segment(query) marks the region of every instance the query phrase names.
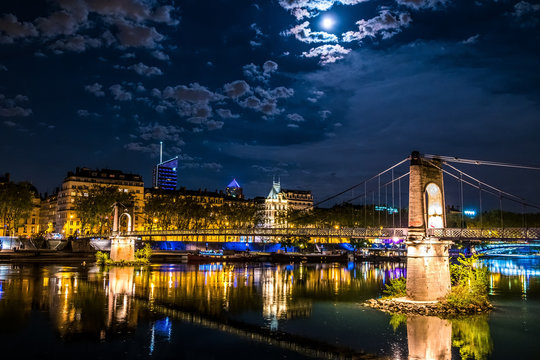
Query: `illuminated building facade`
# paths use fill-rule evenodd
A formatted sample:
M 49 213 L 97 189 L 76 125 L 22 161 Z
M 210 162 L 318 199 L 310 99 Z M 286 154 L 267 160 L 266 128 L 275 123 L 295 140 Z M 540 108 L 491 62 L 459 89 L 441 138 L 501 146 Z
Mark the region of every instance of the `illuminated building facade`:
M 101 169 L 77 168 L 75 172 L 68 172 L 68 173 L 58 193 L 54 227 L 56 233 L 61 233 L 65 236 L 81 233 L 81 222 L 75 210 L 75 201 L 78 196 L 88 196 L 88 190 L 94 186 L 112 186 L 118 188 L 118 190 L 133 195 L 134 201 L 133 218 L 135 230 L 142 228 L 143 224 L 142 212 L 144 205 L 144 184 L 141 176 L 136 174 L 131 174 L 125 173 L 119 170 Z
M 178 156 L 171 159 L 161 162 L 154 167 L 153 172 L 153 187 L 158 189 L 167 190 L 176 190 L 177 184 L 177 178 Z
M 311 191 L 305 190 L 298 190 L 282 189 L 279 179 L 278 182 L 274 181 L 271 189 L 265 201 L 265 217 L 264 222 L 265 226 L 286 226 L 286 215 L 288 210 L 303 210 L 313 206 L 313 197 Z
M 55 193 L 51 195 L 45 195 L 41 200 L 41 206 L 40 210 L 39 219 L 40 229 L 48 233 L 54 232 L 56 220 L 56 215 L 58 199 L 58 193 Z
M 234 198 L 243 198 L 243 192 L 242 188 L 236 180 L 237 179 L 233 179 L 228 185 L 225 190 L 227 195 Z

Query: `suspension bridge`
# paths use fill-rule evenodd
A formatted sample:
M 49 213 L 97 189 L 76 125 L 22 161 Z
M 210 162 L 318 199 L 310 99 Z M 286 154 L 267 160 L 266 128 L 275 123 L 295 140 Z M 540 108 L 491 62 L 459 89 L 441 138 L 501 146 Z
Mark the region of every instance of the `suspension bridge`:
M 420 154 L 414 151 L 411 155 L 373 176 L 326 198 L 301 211 L 288 225 L 265 227 L 178 229 L 113 232 L 117 235 L 135 237 L 145 240 L 165 240 L 180 241 L 189 239 L 224 238 L 248 238 L 252 241 L 271 241 L 288 236 L 297 236 L 346 242 L 353 238 L 406 240 L 414 238 L 433 237 L 444 240 L 458 241 L 484 241 L 488 240 L 517 241 L 540 240 L 540 228 L 527 226 L 530 211 L 540 211 L 540 205 L 492 185 L 459 169 L 455 163 L 536 170 L 540 167 L 519 165 L 499 162 L 462 159 L 454 157 Z M 311 225 L 296 226 L 293 222 L 309 217 L 313 210 L 326 204 L 355 206 L 357 210 L 351 212 L 350 226 L 329 226 L 323 227 Z M 520 209 L 521 226 L 515 227 L 515 218 L 511 226 L 505 225 L 504 204 Z M 454 201 L 458 201 L 457 210 L 446 205 L 446 193 L 452 186 Z M 465 202 L 474 204 L 478 210 L 470 211 L 474 216 L 468 216 L 465 207 Z M 100 237 L 104 235 L 84 235 L 85 238 Z M 453 217 L 452 224 L 447 220 Z

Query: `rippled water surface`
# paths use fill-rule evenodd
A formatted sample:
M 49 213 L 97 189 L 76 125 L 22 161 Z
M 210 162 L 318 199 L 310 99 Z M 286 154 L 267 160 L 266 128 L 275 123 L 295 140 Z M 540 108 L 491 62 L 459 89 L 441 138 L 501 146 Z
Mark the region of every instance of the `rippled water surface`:
M 105 269 L 92 266 L 65 266 L 26 264 L 0 264 L 0 351 L 4 354 L 17 354 L 18 358 L 73 358 L 80 359 L 123 358 L 272 359 L 330 358 L 338 354 L 357 358 L 420 359 L 509 359 L 538 358 L 540 347 L 540 258 L 516 258 L 484 259 L 491 272 L 490 295 L 496 309 L 492 314 L 449 320 L 427 317 L 393 316 L 360 306 L 365 299 L 381 296 L 386 281 L 405 274 L 404 263 L 379 263 L 291 265 L 252 264 L 156 265 L 146 268 L 129 267 Z

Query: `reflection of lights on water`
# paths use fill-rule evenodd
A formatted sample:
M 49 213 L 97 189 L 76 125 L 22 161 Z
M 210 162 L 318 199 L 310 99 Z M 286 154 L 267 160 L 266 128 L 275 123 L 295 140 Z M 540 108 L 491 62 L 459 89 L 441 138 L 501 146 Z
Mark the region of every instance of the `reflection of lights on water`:
M 152 326 L 149 350 L 149 355 L 152 355 L 155 349 L 155 344 L 156 336 L 163 338 L 168 342 L 171 340 L 172 324 L 169 317 L 159 320 L 155 321 Z
M 529 283 L 531 277 L 540 277 L 540 269 L 538 269 L 538 264 L 537 259 L 533 259 L 532 261 L 528 260 L 524 263 L 520 263 L 520 259 L 488 259 L 483 262 L 491 273 L 490 280 L 490 293 L 491 295 L 495 294 L 495 289 L 500 287 L 501 275 L 508 277 L 507 281 L 508 289 L 512 291 L 512 286 L 514 281 L 520 285 L 523 298 L 526 298 L 530 286 Z

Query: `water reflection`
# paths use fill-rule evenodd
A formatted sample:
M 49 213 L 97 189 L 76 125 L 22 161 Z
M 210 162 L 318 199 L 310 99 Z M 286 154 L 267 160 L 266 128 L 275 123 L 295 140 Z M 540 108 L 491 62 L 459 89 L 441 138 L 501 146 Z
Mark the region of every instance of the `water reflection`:
M 452 329 L 452 325 L 449 320 L 442 319 L 437 317 L 429 316 L 417 316 L 413 315 L 408 317 L 407 322 L 407 332 L 409 356 L 409 360 L 442 360 L 451 359 Z
M 78 267 L 25 265 L 0 265 L 0 333 L 13 333 L 28 326 L 32 312 L 45 312 L 60 339 L 72 341 L 83 339 L 95 341 L 107 341 L 122 337 L 133 337 L 143 323 L 146 330 L 146 352 L 151 355 L 158 352 L 161 344 L 170 343 L 178 321 L 187 321 L 238 335 L 257 337 L 263 341 L 269 341 L 272 333 L 291 332 L 290 324 L 309 324 L 295 334 L 309 333 L 308 327 L 329 316 L 317 304 L 356 304 L 352 313 L 360 322 L 366 318 L 357 304 L 369 298 L 380 296 L 385 282 L 406 272 L 402 263 L 360 263 L 347 265 L 329 264 L 298 265 L 228 264 L 180 265 L 153 266 L 149 268 L 129 267 L 107 269 Z M 487 315 L 453 320 L 444 320 L 433 317 L 392 317 L 389 324 L 395 328 L 405 324 L 410 359 L 452 359 L 452 347 L 465 359 L 487 359 L 492 351 L 493 344 Z M 491 292 L 497 296 L 524 296 L 539 295 L 540 275 L 533 271 L 540 269 L 540 263 L 513 259 L 487 259 L 486 263 L 491 271 Z M 334 335 L 321 334 L 316 340 L 334 344 Z M 349 345 L 361 350 L 365 345 L 360 338 Z M 387 327 L 389 321 L 384 315 L 380 315 Z

